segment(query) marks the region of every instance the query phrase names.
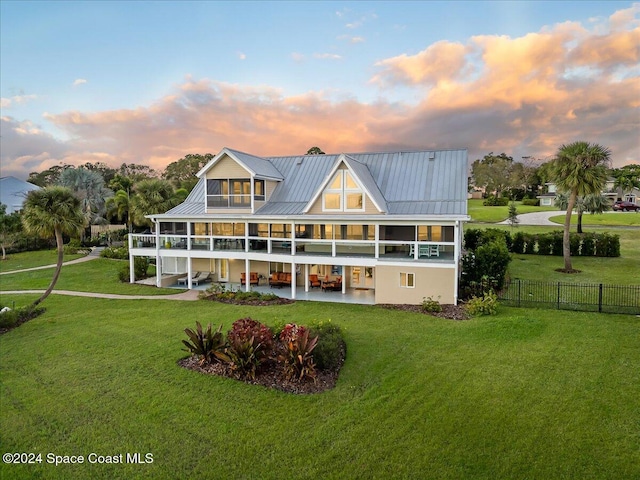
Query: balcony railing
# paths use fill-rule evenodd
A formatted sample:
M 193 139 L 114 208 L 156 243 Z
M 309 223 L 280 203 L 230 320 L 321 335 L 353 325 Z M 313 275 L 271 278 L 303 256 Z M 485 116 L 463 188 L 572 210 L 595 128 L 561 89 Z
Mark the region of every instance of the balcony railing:
M 225 195 L 222 194 L 218 195 L 207 195 L 207 208 L 249 208 L 251 205 L 251 194 L 231 194 Z
M 455 246 L 453 242 L 427 242 L 382 240 L 378 242 L 372 241 L 314 239 L 291 239 L 260 237 L 239 237 L 191 235 L 163 235 L 159 236 L 161 249 L 176 249 L 206 251 L 230 251 L 256 253 L 269 253 L 273 255 L 317 256 L 328 257 L 353 257 L 376 258 L 382 261 L 429 261 L 454 262 Z M 133 234 L 130 241 L 130 248 L 141 248 L 156 249 L 156 236 Z

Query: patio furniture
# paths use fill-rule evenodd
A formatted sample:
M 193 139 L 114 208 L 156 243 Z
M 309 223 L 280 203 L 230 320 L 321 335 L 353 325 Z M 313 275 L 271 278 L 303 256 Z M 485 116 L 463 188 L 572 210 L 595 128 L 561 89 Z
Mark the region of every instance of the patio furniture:
M 199 286 L 200 283 L 204 283 L 211 282 L 212 280 L 212 275 L 209 271 L 206 275 L 198 277 L 196 280 L 192 279 L 192 285 Z
M 312 289 L 313 288 L 321 287 L 322 283 L 319 279 L 317 274 L 310 274 L 309 277 L 309 285 Z
M 428 256 L 439 256 L 440 251 L 439 250 L 439 246 L 437 245 L 432 245 L 430 246 L 429 247 L 429 251 Z
M 332 291 L 341 291 L 342 289 L 342 277 L 338 277 L 334 280 L 328 281 L 323 281 L 322 284 L 322 290 L 325 291 L 329 290 Z
M 259 276 L 258 272 L 250 272 L 249 280 L 249 284 L 252 285 L 259 285 Z M 244 273 L 241 273 L 241 285 L 245 285 L 246 283 L 246 273 L 242 272 Z
M 287 272 L 275 272 L 270 275 L 269 282 L 270 287 L 275 287 L 280 288 L 286 285 L 290 286 L 292 279 L 291 273 Z
M 186 276 L 178 279 L 178 285 L 185 284 L 185 286 L 188 282 L 188 276 Z M 199 272 L 195 272 L 195 273 L 192 278 L 191 277 L 192 282 L 198 279 L 201 274 L 201 272 L 197 271 Z

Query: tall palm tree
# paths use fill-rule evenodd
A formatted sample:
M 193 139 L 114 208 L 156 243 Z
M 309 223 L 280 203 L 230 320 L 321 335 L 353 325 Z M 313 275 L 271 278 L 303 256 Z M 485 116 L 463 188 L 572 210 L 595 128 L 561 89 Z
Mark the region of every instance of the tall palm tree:
M 609 149 L 598 144 L 593 144 L 583 141 L 577 141 L 570 144 L 561 146 L 556 154 L 552 169 L 552 176 L 560 192 L 568 192 L 569 198 L 564 225 L 563 243 L 564 271 L 568 273 L 573 272 L 570 254 L 570 225 L 572 212 L 579 196 L 600 193 L 606 183 L 607 171 L 611 153 Z
M 29 192 L 24 203 L 22 217 L 23 226 L 27 233 L 34 234 L 44 238 L 55 236 L 57 248 L 57 261 L 55 273 L 48 288 L 39 299 L 34 302 L 34 306 L 42 302 L 52 291 L 57 281 L 61 271 L 64 251 L 63 244 L 63 235 L 77 235 L 81 233 L 85 225 L 85 217 L 82 210 L 82 203 L 67 187 L 53 186 Z
M 582 224 L 582 217 L 585 212 L 593 214 L 601 214 L 611 209 L 611 204 L 608 198 L 600 193 L 596 194 L 591 194 L 584 197 L 580 196 L 576 199 L 576 203 L 574 207 L 578 216 L 577 227 L 577 233 L 583 233 Z M 560 210 L 566 210 L 568 206 L 569 196 L 565 193 L 558 193 L 555 198 L 554 203 Z

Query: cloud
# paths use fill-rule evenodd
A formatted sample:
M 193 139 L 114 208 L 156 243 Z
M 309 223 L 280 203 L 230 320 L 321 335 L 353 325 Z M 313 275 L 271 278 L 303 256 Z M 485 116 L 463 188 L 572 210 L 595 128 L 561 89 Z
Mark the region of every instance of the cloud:
M 9 98 L 4 97 L 0 98 L 0 108 L 7 109 L 12 107 L 16 104 L 24 104 L 30 101 L 34 100 L 38 98 L 38 96 L 34 94 L 27 95 L 16 95 Z
M 75 80 L 74 80 L 73 84 L 74 88 L 75 86 L 79 86 L 87 83 L 87 80 L 85 79 L 79 78 Z
M 305 60 L 305 55 L 297 52 L 293 52 L 291 55 L 291 58 L 296 62 L 301 62 Z
M 246 54 L 242 52 L 238 52 L 237 54 L 239 59 L 241 60 L 245 60 L 247 58 Z
M 338 60 L 343 58 L 341 55 L 328 53 L 316 53 L 312 56 L 317 59 L 321 59 Z
M 348 41 L 353 44 L 360 43 L 364 43 L 366 38 L 359 36 L 344 35 L 340 35 L 336 38 L 339 40 Z
M 150 105 L 133 108 L 92 112 L 68 111 L 43 117 L 71 140 L 63 141 L 45 133 L 42 126 L 2 117 L 2 170 L 21 177 L 55 164 L 101 160 L 113 166 L 135 162 L 159 169 L 189 153 L 217 153 L 224 145 L 259 155 L 286 155 L 303 153 L 316 144 L 328 153 L 436 148 L 468 148 L 471 161 L 491 151 L 504 152 L 516 158 L 527 155 L 542 159 L 553 154 L 561 144 L 583 139 L 612 148 L 614 166 L 640 161 L 639 139 L 640 83 L 635 50 L 620 47 L 636 35 L 632 16 L 616 15 L 587 26 L 570 22 L 556 25 L 516 38 L 491 35 L 474 36 L 463 42 L 437 42 L 414 54 L 400 54 L 377 62 L 372 80 L 379 88 L 379 100 L 366 103 L 341 92 L 314 91 L 292 96 L 275 87 L 240 85 L 188 77 Z M 412 102 L 401 102 L 396 92 L 403 88 L 413 93 Z M 292 59 L 302 61 L 306 56 L 294 52 Z M 332 53 L 319 58 L 337 59 Z

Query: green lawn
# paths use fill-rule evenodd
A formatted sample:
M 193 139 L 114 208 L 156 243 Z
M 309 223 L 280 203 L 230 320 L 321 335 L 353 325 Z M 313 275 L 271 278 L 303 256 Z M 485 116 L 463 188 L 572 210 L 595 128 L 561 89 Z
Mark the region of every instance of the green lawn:
M 599 283 L 625 285 L 640 285 L 640 246 L 638 240 L 640 236 L 640 229 L 611 229 L 591 227 L 584 230 L 588 232 L 609 232 L 620 236 L 621 256 L 616 258 L 588 257 L 572 257 L 572 266 L 582 272 L 569 275 L 554 271 L 563 267 L 563 258 L 559 256 L 513 254 L 508 273 L 510 278 L 556 282 L 581 283 Z M 516 232 L 520 231 L 533 234 L 561 230 L 561 227 L 521 226 L 514 228 L 502 225 L 490 225 L 480 226 L 474 225 L 468 228 L 498 228 L 508 230 L 512 235 Z
M 482 205 L 483 200 L 479 199 L 470 199 L 468 202 L 468 213 L 471 217 L 471 222 L 490 223 L 495 223 L 503 221 L 508 218 L 508 206 L 499 206 L 491 207 Z M 515 202 L 518 214 L 545 211 L 553 211 L 558 210 L 557 207 L 525 206 L 520 202 Z
M 582 221 L 583 226 L 629 226 L 640 227 L 640 213 L 630 212 L 611 212 L 613 213 L 597 214 L 583 214 Z M 563 225 L 565 219 L 564 215 L 551 217 L 550 221 Z M 577 225 L 577 215 L 573 213 L 571 221 L 571 225 Z
M 57 261 L 57 251 L 55 250 L 43 250 L 39 251 L 23 252 L 12 254 L 8 254 L 6 260 L 0 260 L 0 271 L 10 271 L 23 269 L 47 265 L 55 265 Z M 85 254 L 76 254 L 72 255 L 65 255 L 64 260 L 65 262 L 83 257 Z
M 72 265 L 63 266 L 60 276 L 55 288 L 59 290 L 65 290 L 132 295 L 159 295 L 180 293 L 186 290 L 159 288 L 150 286 L 125 283 L 119 282 L 118 273 L 123 265 L 127 265 L 128 261 L 99 258 L 90 261 Z M 50 283 L 54 269 L 45 269 L 0 276 L 0 291 L 19 290 L 46 289 Z M 149 272 L 154 271 L 153 266 Z
M 639 478 L 640 320 L 631 316 L 503 308 L 499 316 L 460 322 L 368 306 L 308 303 L 269 307 L 242 307 L 205 302 L 121 301 L 53 296 L 45 301 L 46 314 L 0 337 L 0 424 L 2 452 L 50 452 L 61 455 L 153 453 L 152 465 L 47 465 L 0 465 L 1 478 L 157 478 L 349 479 L 354 478 L 507 478 Z M 280 320 L 300 322 L 330 319 L 344 328 L 349 353 L 336 388 L 321 395 L 296 396 L 181 369 L 175 364 L 185 353 L 181 349 L 182 330 L 198 321 L 229 326 L 234 319 L 250 316 L 270 324 Z

